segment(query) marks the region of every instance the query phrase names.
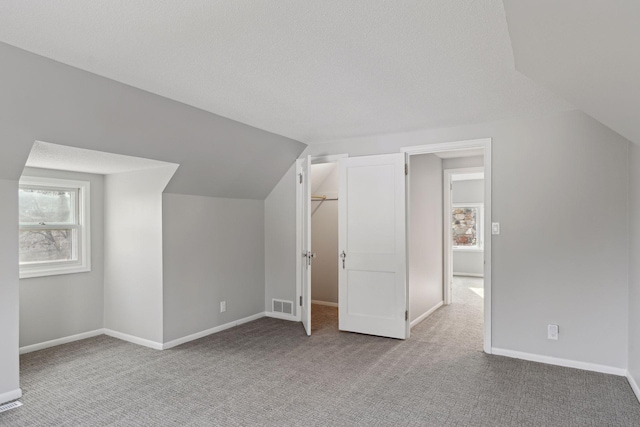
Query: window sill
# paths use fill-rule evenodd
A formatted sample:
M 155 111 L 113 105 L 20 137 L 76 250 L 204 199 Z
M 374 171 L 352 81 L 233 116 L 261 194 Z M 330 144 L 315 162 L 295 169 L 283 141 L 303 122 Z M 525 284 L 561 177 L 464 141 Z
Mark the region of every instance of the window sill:
M 66 266 L 53 267 L 51 266 L 27 267 L 21 267 L 19 278 L 22 279 L 42 277 L 60 275 L 80 273 L 91 271 L 91 267 L 87 265 L 68 265 Z
M 482 248 L 471 248 L 457 247 L 459 248 L 454 247 L 453 250 L 455 252 L 473 252 L 480 253 L 484 252 L 484 249 Z

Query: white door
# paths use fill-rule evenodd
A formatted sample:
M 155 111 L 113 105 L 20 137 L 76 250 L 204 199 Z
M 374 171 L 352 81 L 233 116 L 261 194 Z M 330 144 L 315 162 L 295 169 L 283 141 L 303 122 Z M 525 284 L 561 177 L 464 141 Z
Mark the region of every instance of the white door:
M 339 159 L 339 249 L 340 253 L 339 280 L 339 330 L 403 339 L 407 338 L 407 317 L 405 201 L 405 158 L 403 153 Z
M 301 319 L 307 335 L 311 335 L 311 267 L 312 259 L 315 254 L 311 254 L 311 157 L 307 155 L 307 158 L 302 160 L 299 173 L 299 182 L 301 186 L 302 212 L 301 211 L 302 237 L 302 253 L 298 255 L 302 257 L 302 267 L 301 271 L 302 277 L 302 285 L 300 301 Z

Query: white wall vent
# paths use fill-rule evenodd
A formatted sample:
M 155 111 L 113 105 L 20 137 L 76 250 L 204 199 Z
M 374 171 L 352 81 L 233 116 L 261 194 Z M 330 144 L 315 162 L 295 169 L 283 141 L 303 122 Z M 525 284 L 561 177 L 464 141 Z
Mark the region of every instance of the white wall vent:
M 14 401 L 3 405 L 0 405 L 0 413 L 8 410 L 16 408 L 22 406 L 22 403 L 18 401 Z
M 286 314 L 293 315 L 293 302 L 284 300 L 272 299 L 272 311 L 275 312 Z

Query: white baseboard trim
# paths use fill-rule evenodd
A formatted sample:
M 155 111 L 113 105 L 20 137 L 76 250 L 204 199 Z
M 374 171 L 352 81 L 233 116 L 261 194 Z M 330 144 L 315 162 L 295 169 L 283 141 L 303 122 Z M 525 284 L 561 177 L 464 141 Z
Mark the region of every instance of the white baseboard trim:
M 414 320 L 410 322 L 410 328 L 412 328 L 423 321 L 438 309 L 444 305 L 444 301 L 440 301 L 440 302 L 423 314 Z
M 635 395 L 639 402 L 640 402 L 640 388 L 633 377 L 630 372 L 627 371 L 626 377 Z
M 265 312 L 265 316 L 267 317 L 297 322 L 301 322 L 300 321 L 297 316 L 286 314 L 274 312 Z
M 592 363 L 554 357 L 498 348 L 492 347 L 492 354 L 502 356 L 530 361 L 553 365 L 573 368 L 596 372 L 621 376 L 626 376 L 627 372 L 626 369 Z
M 162 349 L 169 349 L 194 340 L 229 329 L 236 326 L 256 320 L 265 316 L 265 312 L 261 312 L 254 315 L 250 316 L 234 321 L 212 328 L 196 333 L 180 338 L 167 342 L 162 345 Z
M 316 300 L 312 300 L 310 303 L 324 306 L 335 307 L 337 308 L 339 306 L 338 303 L 324 301 Z
M 3 393 L 0 394 L 0 404 L 2 404 L 18 399 L 22 397 L 22 391 L 19 387 L 18 389 Z
M 453 271 L 453 276 L 459 276 L 476 277 L 483 278 L 484 276 L 484 274 L 472 273 L 454 272 Z
M 70 336 L 65 337 L 31 345 L 20 347 L 19 352 L 20 354 L 24 354 L 60 345 L 96 336 L 104 334 L 104 329 L 97 329 L 95 330 L 86 332 Z
M 104 334 L 119 339 L 154 349 L 158 350 L 162 350 L 163 344 L 131 335 L 116 331 L 104 328 Z

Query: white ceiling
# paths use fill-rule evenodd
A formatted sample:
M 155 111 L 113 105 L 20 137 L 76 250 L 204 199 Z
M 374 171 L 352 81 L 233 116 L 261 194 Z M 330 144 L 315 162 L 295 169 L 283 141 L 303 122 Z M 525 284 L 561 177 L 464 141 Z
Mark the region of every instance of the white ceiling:
M 597 1 L 571 0 L 540 0 L 534 1 L 504 0 L 517 69 L 537 82 L 553 91 L 599 121 L 633 142 L 640 143 L 640 2 L 635 0 Z
M 312 2 L 290 0 L 182 1 L 177 2 L 60 0 L 52 1 L 3 0 L 0 4 L 0 41 L 62 62 L 250 125 L 309 143 L 349 137 L 473 123 L 572 109 L 574 107 L 515 71 L 511 45 L 501 0 L 466 1 L 420 0 L 398 2 L 375 0 L 327 0 Z
M 34 144 L 26 163 L 27 167 L 51 169 L 108 175 L 171 165 L 173 164 L 155 160 L 109 153 L 37 141 Z

